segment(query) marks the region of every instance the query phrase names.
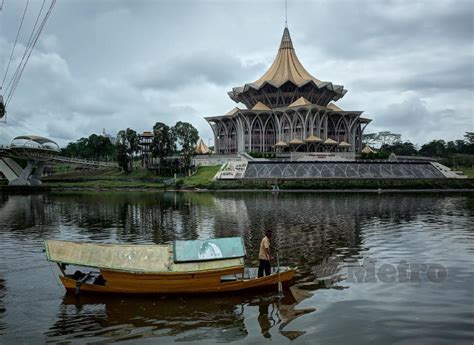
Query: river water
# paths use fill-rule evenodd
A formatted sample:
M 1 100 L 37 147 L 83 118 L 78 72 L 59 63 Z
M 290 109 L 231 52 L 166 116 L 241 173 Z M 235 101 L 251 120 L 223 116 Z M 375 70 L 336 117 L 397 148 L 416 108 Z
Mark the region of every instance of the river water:
M 474 232 L 474 194 L 376 194 L 258 193 L 86 192 L 60 192 L 30 195 L 0 195 L 0 344 L 37 343 L 104 343 L 116 341 L 127 343 L 170 343 L 178 341 L 199 344 L 230 342 L 251 343 L 270 341 L 279 344 L 293 343 L 331 344 L 472 344 L 474 337 L 474 280 L 473 276 Z M 280 248 L 281 264 L 298 266 L 295 285 L 280 299 L 274 292 L 220 296 L 192 297 L 68 297 L 59 282 L 57 266 L 47 263 L 43 249 L 43 239 L 57 239 L 117 243 L 164 243 L 177 239 L 200 239 L 241 235 L 245 240 L 249 265 L 257 265 L 258 247 L 264 229 L 273 229 L 273 243 Z

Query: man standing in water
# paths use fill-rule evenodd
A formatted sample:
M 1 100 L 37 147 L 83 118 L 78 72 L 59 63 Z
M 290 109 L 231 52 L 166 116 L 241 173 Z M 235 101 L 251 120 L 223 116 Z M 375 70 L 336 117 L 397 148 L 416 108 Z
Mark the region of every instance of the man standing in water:
M 258 277 L 263 277 L 265 272 L 266 276 L 270 275 L 271 271 L 270 259 L 272 259 L 272 257 L 270 251 L 270 241 L 272 236 L 272 232 L 271 230 L 267 230 L 260 244 L 259 256 L 259 260 Z

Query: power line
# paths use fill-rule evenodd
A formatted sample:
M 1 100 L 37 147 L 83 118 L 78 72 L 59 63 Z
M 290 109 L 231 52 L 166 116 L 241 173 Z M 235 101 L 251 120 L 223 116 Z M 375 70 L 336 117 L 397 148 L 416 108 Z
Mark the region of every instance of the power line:
M 25 58 L 29 49 L 30 49 L 35 31 L 37 25 L 45 4 L 46 0 L 43 0 L 43 2 L 36 18 L 34 25 L 27 43 L 26 47 L 19 65 L 17 67 L 13 76 L 5 89 L 5 93 L 8 90 L 12 83 L 16 78 L 19 72 Z
M 27 0 L 26 4 L 21 20 L 16 36 L 14 43 L 9 60 L 7 66 L 0 88 L 3 88 L 4 83 L 10 66 L 16 46 L 18 39 L 24 20 L 28 8 L 29 2 L 31 0 Z M 2 4 L 2 9 L 3 7 L 3 2 Z
M 38 29 L 34 35 L 33 40 L 30 45 L 26 58 L 14 81 L 10 90 L 9 90 L 5 104 L 5 107 L 9 103 L 19 83 L 21 77 L 28 61 L 32 53 L 40 35 L 53 9 L 56 2 L 56 0 L 52 0 L 51 4 L 42 20 Z

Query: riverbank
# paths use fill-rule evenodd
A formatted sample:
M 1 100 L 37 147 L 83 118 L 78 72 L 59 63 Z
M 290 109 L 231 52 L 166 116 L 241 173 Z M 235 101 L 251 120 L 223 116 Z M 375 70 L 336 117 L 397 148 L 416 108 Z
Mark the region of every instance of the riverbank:
M 462 179 L 333 179 L 269 180 L 226 180 L 214 181 L 213 178 L 221 166 L 199 167 L 196 173 L 188 177 L 173 179 L 169 177 L 156 176 L 153 172 L 145 170 L 136 170 L 128 174 L 112 169 L 106 169 L 91 171 L 73 172 L 51 176 L 43 179 L 43 187 L 27 187 L 1 186 L 1 191 L 9 192 L 59 190 L 169 190 L 198 191 L 202 190 L 217 191 L 249 191 L 260 190 L 272 191 L 276 189 L 280 191 L 359 192 L 377 192 L 381 190 L 385 192 L 414 191 L 458 191 L 469 192 L 474 191 L 474 178 Z
M 78 189 L 82 188 L 87 189 L 128 189 L 132 188 L 139 189 L 159 189 L 182 188 L 186 189 L 203 188 L 202 186 L 208 186 L 220 168 L 220 166 L 211 166 L 207 167 L 199 167 L 194 175 L 187 177 L 177 177 L 175 180 L 173 177 L 159 176 L 155 175 L 152 171 L 142 169 L 133 171 L 128 174 L 112 169 L 106 169 L 84 172 L 75 172 L 47 177 L 43 179 L 43 184 L 49 188 L 58 189 Z

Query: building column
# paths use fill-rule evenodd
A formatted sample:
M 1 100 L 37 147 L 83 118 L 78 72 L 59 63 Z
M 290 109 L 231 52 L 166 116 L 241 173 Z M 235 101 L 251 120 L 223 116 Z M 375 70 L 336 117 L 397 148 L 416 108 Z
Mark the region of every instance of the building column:
M 241 152 L 243 151 L 242 146 L 242 136 L 241 119 L 238 117 L 236 117 L 236 128 L 237 146 L 237 152 Z

